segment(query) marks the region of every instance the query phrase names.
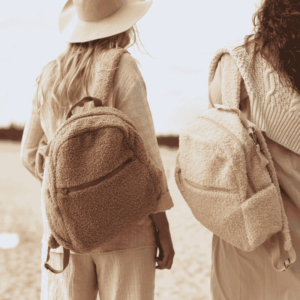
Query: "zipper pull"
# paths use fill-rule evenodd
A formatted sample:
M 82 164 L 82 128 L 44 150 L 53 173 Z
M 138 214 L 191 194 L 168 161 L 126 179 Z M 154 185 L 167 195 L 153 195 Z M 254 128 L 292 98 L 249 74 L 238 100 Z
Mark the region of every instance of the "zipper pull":
M 267 167 L 266 166 L 269 162 L 265 156 L 263 154 L 260 149 L 260 145 L 258 144 L 256 144 L 256 151 L 260 158 L 261 162 L 262 169 L 263 168 Z
M 253 141 L 255 145 L 259 144 L 257 142 L 256 131 L 255 127 L 249 127 L 248 130 L 248 132 L 250 136 L 253 140 Z
M 264 169 L 269 162 L 265 156 L 263 154 L 260 149 L 260 146 L 258 142 L 257 141 L 256 131 L 255 127 L 250 127 L 252 128 L 248 128 L 249 135 L 250 135 L 253 140 L 254 143 L 256 148 L 256 151 L 260 158 L 261 162 L 261 167 Z
M 63 188 L 62 191 L 62 193 L 64 196 L 68 195 L 69 191 L 69 189 L 67 188 Z
M 182 184 L 181 177 L 181 170 L 180 168 L 177 172 L 180 184 Z

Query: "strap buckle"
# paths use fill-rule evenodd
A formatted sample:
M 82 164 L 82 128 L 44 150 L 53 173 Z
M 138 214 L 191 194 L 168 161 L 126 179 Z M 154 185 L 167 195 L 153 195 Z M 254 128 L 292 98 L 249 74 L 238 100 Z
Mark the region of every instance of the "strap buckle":
M 257 144 L 256 127 L 255 129 L 255 127 L 251 127 L 248 129 L 250 133 L 249 134 L 250 136 L 253 140 L 256 146 Z
M 283 271 L 285 271 L 289 268 L 290 264 L 290 258 L 287 258 L 284 262 L 285 270 Z

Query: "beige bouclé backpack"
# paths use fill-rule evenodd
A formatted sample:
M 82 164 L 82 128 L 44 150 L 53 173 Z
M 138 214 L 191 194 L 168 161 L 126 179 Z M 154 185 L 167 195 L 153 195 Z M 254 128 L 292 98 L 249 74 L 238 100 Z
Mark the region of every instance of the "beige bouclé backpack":
M 284 272 L 296 259 L 296 255 L 292 246 L 290 233 L 275 169 L 263 135 L 256 125 L 244 118 L 239 108 L 240 96 L 240 86 L 235 84 L 236 75 L 241 83 L 242 78 L 237 68 L 228 70 L 226 84 L 222 84 L 222 93 L 223 105 L 216 105 L 187 124 L 181 130 L 179 140 L 179 147 L 175 172 L 175 179 L 180 192 L 198 221 L 215 234 L 227 242 L 244 251 L 252 251 L 270 238 L 272 264 L 275 270 Z M 279 243 L 283 243 L 283 248 L 287 252 L 284 258 L 280 252 Z
M 77 103 L 70 109 L 66 119 L 57 130 L 50 141 L 46 152 L 47 158 L 47 181 L 48 196 L 45 207 L 48 222 L 52 233 L 48 242 L 48 255 L 45 267 L 54 273 L 61 273 L 68 266 L 70 250 L 79 253 L 89 252 L 116 237 L 146 216 L 155 211 L 161 192 L 160 186 L 162 171 L 154 165 L 147 155 L 143 141 L 134 125 L 126 115 L 117 109 L 105 106 L 113 81 L 115 72 L 124 50 L 120 49 L 110 49 L 106 55 L 103 64 L 104 70 L 101 74 L 101 90 L 98 94 L 100 99 L 91 97 L 86 97 Z M 62 271 L 54 270 L 48 263 L 50 255 L 50 248 L 56 248 L 61 245 L 64 249 L 64 258 Z M 93 108 L 73 114 L 74 109 L 91 100 L 94 104 Z

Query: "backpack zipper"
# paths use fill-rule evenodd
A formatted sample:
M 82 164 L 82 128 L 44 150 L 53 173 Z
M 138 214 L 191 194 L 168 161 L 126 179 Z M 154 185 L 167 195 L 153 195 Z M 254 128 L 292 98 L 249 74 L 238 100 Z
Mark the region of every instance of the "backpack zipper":
M 225 192 L 230 193 L 231 191 L 227 189 L 223 188 L 207 187 L 200 185 L 188 179 L 184 178 L 185 181 L 191 186 L 197 189 L 202 189 L 208 191 L 215 191 L 217 190 L 221 192 Z M 178 172 L 179 180 L 182 185 L 181 174 L 181 168 Z
M 243 151 L 244 153 L 243 146 L 243 145 L 234 134 L 233 134 L 226 128 L 220 124 L 206 117 L 202 116 L 200 117 L 202 118 L 209 121 L 225 131 L 237 142 L 240 147 L 241 151 Z M 217 188 L 210 188 L 199 185 L 185 178 L 186 182 L 192 186 L 199 189 L 210 190 L 214 190 Z M 220 188 L 218 188 L 217 189 L 221 191 L 227 192 L 231 192 L 229 190 Z M 178 172 L 180 184 L 181 182 L 181 168 Z
M 234 134 L 233 134 L 226 128 L 222 125 L 206 117 L 202 116 L 201 118 L 205 119 L 216 125 L 224 130 L 232 136 L 230 137 L 234 137 L 232 138 L 237 141 L 240 146 L 242 151 L 243 151 L 243 145 Z
M 85 183 L 78 186 L 67 188 L 61 188 L 59 192 L 65 196 L 69 194 L 70 193 L 85 189 L 97 185 L 102 182 L 112 177 L 122 170 L 124 167 L 132 162 L 136 159 L 136 156 L 133 156 L 125 161 L 125 162 L 113 171 L 104 176 L 90 182 Z
M 260 145 L 257 140 L 256 128 L 255 127 L 251 127 L 252 131 L 249 135 L 251 138 L 256 150 L 257 154 L 261 161 L 262 168 L 264 168 L 269 162 L 262 152 L 261 153 Z M 203 118 L 210 121 L 218 126 L 222 128 L 226 131 L 240 144 L 241 148 L 242 152 L 243 150 L 243 144 L 237 139 L 235 135 L 231 133 L 228 129 L 224 127 L 220 124 L 210 119 L 203 116 L 201 117 Z

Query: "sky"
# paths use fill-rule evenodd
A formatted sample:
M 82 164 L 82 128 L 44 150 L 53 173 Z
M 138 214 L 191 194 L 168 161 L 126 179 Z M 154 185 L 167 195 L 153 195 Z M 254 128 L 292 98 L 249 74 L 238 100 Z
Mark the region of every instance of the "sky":
M 212 56 L 218 49 L 250 34 L 253 28 L 252 21 L 252 16 L 259 0 L 154 0 L 148 12 L 137 24 L 142 42 L 150 56 L 141 53 L 134 47 L 128 50 L 141 64 L 140 69 L 146 84 L 149 103 L 152 113 L 155 128 L 157 135 L 177 134 L 186 121 L 207 109 L 208 103 L 207 93 L 208 69 Z M 0 126 L 5 126 L 12 122 L 23 125 L 29 117 L 35 88 L 35 80 L 44 65 L 55 58 L 66 48 L 67 44 L 63 41 L 58 29 L 58 16 L 66 1 L 62 0 L 0 0 Z

